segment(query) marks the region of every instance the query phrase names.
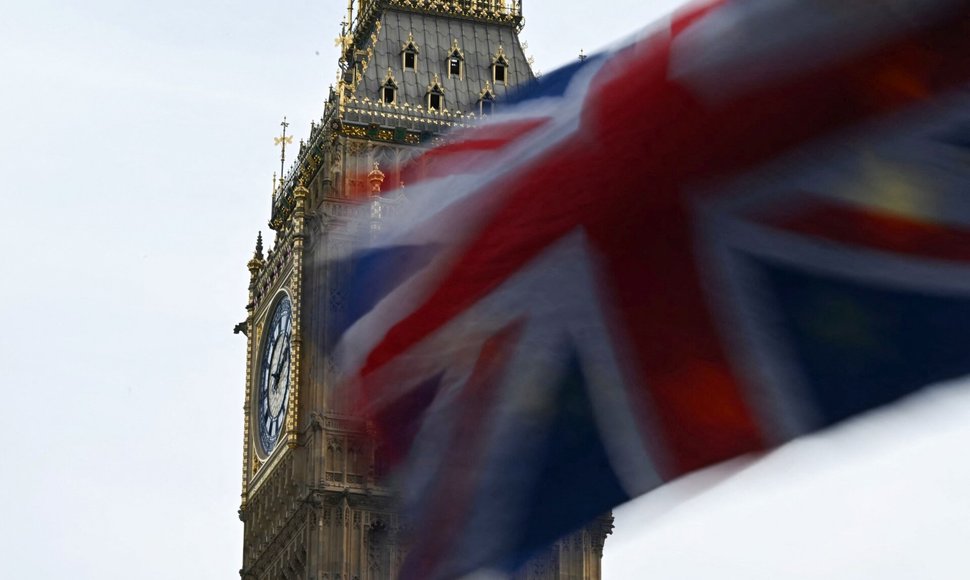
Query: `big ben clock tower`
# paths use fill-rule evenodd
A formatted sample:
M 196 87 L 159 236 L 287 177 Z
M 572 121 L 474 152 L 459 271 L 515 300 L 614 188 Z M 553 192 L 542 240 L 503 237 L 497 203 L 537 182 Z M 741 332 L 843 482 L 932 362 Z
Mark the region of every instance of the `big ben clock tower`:
M 309 137 L 299 145 L 297 159 L 274 190 L 270 221 L 276 237 L 265 255 L 261 235 L 248 266 L 251 273 L 246 321 L 240 326 L 248 336 L 241 508 L 244 533 L 242 579 L 368 580 L 393 579 L 408 548 L 388 491 L 379 485 L 380 454 L 363 421 L 348 414 L 347 403 L 334 388 L 324 323 L 344 310 L 344 297 L 327 282 L 348 273 L 328 270 L 351 246 L 341 227 L 376 204 L 390 207 L 407 201 L 386 192 L 400 187 L 399 165 L 446 130 L 492 113 L 512 86 L 534 78 L 517 36 L 522 24 L 521 0 L 350 0 L 340 38 L 340 73 L 319 121 L 311 124 Z M 613 518 L 606 516 L 562 539 L 516 574 L 521 579 L 599 579 L 603 544 Z M 372 204 L 359 204 L 360 196 L 371 196 Z

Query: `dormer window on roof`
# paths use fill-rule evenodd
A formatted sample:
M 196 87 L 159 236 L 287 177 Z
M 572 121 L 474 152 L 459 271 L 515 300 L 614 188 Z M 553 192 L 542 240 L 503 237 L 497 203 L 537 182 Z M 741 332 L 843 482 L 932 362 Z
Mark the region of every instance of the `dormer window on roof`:
M 386 104 L 392 104 L 396 103 L 396 96 L 398 88 L 393 76 L 392 69 L 388 66 L 387 75 L 384 82 L 381 87 L 381 101 Z
M 408 40 L 402 47 L 402 69 L 407 70 L 416 71 L 417 65 L 417 58 L 420 51 L 417 45 L 414 43 L 413 34 L 409 31 Z
M 482 116 L 487 116 L 492 114 L 494 110 L 494 95 L 493 95 L 490 83 L 486 82 L 484 87 L 480 94 L 478 103 L 479 105 L 479 114 Z
M 444 90 L 440 85 L 440 81 L 436 72 L 431 85 L 428 86 L 426 98 L 426 105 L 429 110 L 442 111 L 444 110 Z
M 454 78 L 463 79 L 463 66 L 464 58 L 463 53 L 459 47 L 457 39 L 453 39 L 452 47 L 447 60 L 447 65 L 449 78 Z
M 508 82 L 508 73 L 509 63 L 502 46 L 500 45 L 496 54 L 492 60 L 492 81 L 496 84 L 501 83 L 507 86 Z

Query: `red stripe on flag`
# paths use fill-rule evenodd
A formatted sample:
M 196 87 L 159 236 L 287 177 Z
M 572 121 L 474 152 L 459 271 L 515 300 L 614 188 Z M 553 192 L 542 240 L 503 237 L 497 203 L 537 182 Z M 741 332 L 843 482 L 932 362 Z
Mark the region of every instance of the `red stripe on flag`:
M 810 206 L 794 215 L 775 216 L 761 221 L 772 226 L 841 243 L 867 247 L 884 251 L 942 260 L 970 262 L 970 229 L 960 228 L 954 225 L 931 223 L 867 208 L 834 203 L 815 197 Z
M 444 468 L 435 477 L 435 490 L 431 494 L 443 509 L 425 511 L 429 518 L 416 522 L 418 535 L 426 540 L 416 543 L 408 556 L 406 565 L 402 570 L 402 579 L 422 579 L 432 577 L 442 559 L 455 552 L 454 541 L 462 537 L 461 531 L 467 523 L 474 501 L 475 489 L 484 470 L 483 459 L 485 455 L 492 411 L 501 392 L 494 386 L 501 383 L 522 334 L 523 322 L 516 319 L 484 342 L 472 373 L 455 401 L 452 415 L 454 419 L 445 458 L 441 460 Z M 422 418 L 411 418 L 417 422 Z
M 584 227 L 604 255 L 609 288 L 616 293 L 623 329 L 617 329 L 618 340 L 631 336 L 646 390 L 641 393 L 645 425 L 657 420 L 671 463 L 663 468 L 668 477 L 762 447 L 762 437 L 743 399 L 743 388 L 731 372 L 703 293 L 693 255 L 691 223 L 682 184 L 736 174 L 815 137 L 909 102 L 916 96 L 879 98 L 870 85 L 888 65 L 898 68 L 900 51 L 923 50 L 950 56 L 929 69 L 912 70 L 913 60 L 904 60 L 902 73 L 923 83 L 929 95 L 968 78 L 970 39 L 963 22 L 949 22 L 941 27 L 830 68 L 799 75 L 711 109 L 694 100 L 688 89 L 668 80 L 669 39 L 655 37 L 607 62 L 591 92 L 579 134 L 572 141 L 554 147 L 523 174 L 487 185 L 490 193 L 503 192 L 505 203 L 489 218 L 429 298 L 391 329 L 368 357 L 361 374 L 368 375 L 408 349 L 488 294 L 566 233 Z
M 671 36 L 677 36 L 685 30 L 691 25 L 710 13 L 726 4 L 726 0 L 708 0 L 700 2 L 696 2 L 675 12 L 672 16 L 670 26 Z
M 451 135 L 448 142 L 430 150 L 406 165 L 402 171 L 402 178 L 407 186 L 411 186 L 425 180 L 461 173 L 475 172 L 493 161 L 495 154 L 508 145 L 548 124 L 549 118 L 529 118 L 515 121 L 498 122 L 460 131 Z
M 616 61 L 614 67 L 627 69 L 623 76 L 636 79 L 633 87 L 603 87 L 599 108 L 593 103 L 588 113 L 605 141 L 625 144 L 613 150 L 613 168 L 603 188 L 613 193 L 602 218 L 586 223 L 590 239 L 601 252 L 608 293 L 604 302 L 616 304 L 617 317 L 613 340 L 633 343 L 634 359 L 628 363 L 638 370 L 644 389 L 633 395 L 643 422 L 663 436 L 663 442 L 644 440 L 665 463 L 657 465 L 666 479 L 742 454 L 763 449 L 766 443 L 744 398 L 744 387 L 732 371 L 705 296 L 693 251 L 692 223 L 681 185 L 688 180 L 680 167 L 693 155 L 730 155 L 734 148 L 723 149 L 717 141 L 709 139 L 702 128 L 717 114 L 703 108 L 678 86 L 668 82 L 669 44 L 656 38 L 648 41 L 652 49 L 633 51 L 631 62 Z M 632 100 L 651 103 L 646 113 L 625 120 L 601 114 L 616 107 L 615 98 L 637 111 Z M 759 111 L 744 111 L 751 116 Z

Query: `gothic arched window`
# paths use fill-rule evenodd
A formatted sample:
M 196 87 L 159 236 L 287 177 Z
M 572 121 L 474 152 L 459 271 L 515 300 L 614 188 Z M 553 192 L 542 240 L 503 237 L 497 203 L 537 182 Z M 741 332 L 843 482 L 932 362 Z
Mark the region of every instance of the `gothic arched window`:
M 480 97 L 478 102 L 479 106 L 479 112 L 481 116 L 487 116 L 492 114 L 494 110 L 494 96 L 492 92 L 490 84 L 487 81 L 484 88 L 480 93 Z
M 381 91 L 380 100 L 386 104 L 394 104 L 397 100 L 397 92 L 398 88 L 392 73 L 392 69 L 388 66 L 387 75 L 384 82 L 381 87 Z
M 492 60 L 492 81 L 496 84 L 501 83 L 505 85 L 508 85 L 509 67 L 509 63 L 502 46 L 500 45 L 496 54 Z
M 417 67 L 417 58 L 420 51 L 418 47 L 414 42 L 413 35 L 409 31 L 408 40 L 402 47 L 402 67 L 406 72 L 407 70 L 416 71 Z
M 451 51 L 449 54 L 446 65 L 447 65 L 448 75 L 449 78 L 463 78 L 463 69 L 464 59 L 463 54 L 458 44 L 458 40 L 454 38 L 452 45 Z
M 428 86 L 426 101 L 426 105 L 429 110 L 442 111 L 444 110 L 444 91 L 440 85 L 440 81 L 436 73 L 433 78 L 432 84 Z
M 382 445 L 378 445 L 375 450 L 374 455 L 374 477 L 377 481 L 381 481 L 386 478 L 390 471 L 390 462 L 386 446 Z

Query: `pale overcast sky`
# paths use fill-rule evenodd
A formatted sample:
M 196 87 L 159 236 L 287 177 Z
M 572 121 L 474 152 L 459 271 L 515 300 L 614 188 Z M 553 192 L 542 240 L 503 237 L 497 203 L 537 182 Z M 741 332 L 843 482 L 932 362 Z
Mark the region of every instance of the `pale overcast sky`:
M 284 114 L 299 139 L 319 115 L 337 63 L 335 46 L 344 0 L 237 1 L 35 0 L 3 3 L 0 21 L 0 233 L 5 253 L 0 299 L 0 381 L 4 403 L 0 431 L 6 444 L 0 470 L 0 578 L 142 579 L 234 579 L 241 564 L 242 526 L 236 517 L 240 488 L 245 339 L 230 331 L 245 315 L 248 261 L 258 229 L 266 230 L 272 174 L 279 166 L 273 142 Z M 718 474 L 703 474 L 617 511 L 616 533 L 607 541 L 605 578 L 710 579 L 889 579 L 970 577 L 970 470 L 966 450 L 970 437 L 970 388 L 932 393 L 908 406 L 790 446 L 698 496 L 690 491 Z M 532 0 L 525 3 L 527 52 L 545 72 L 636 30 L 679 3 L 675 1 L 615 0 L 600 2 Z

